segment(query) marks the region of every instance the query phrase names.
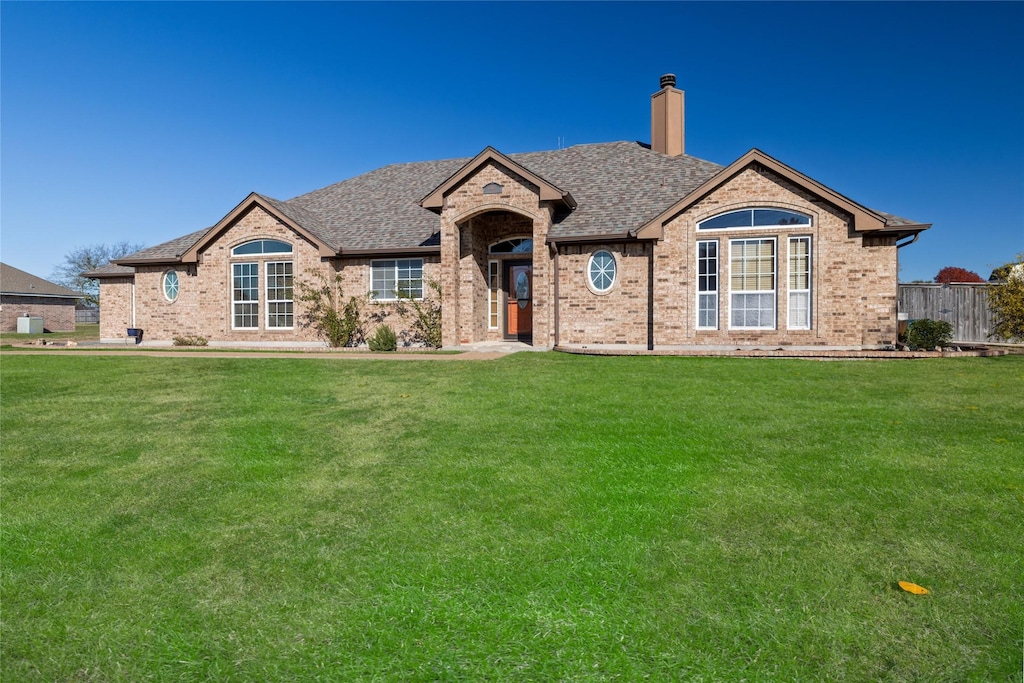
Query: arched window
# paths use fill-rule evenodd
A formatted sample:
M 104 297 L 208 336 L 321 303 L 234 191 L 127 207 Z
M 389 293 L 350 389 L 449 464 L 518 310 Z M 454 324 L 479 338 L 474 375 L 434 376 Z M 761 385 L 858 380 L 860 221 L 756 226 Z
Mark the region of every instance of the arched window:
M 772 208 L 754 208 L 731 211 L 700 222 L 697 227 L 698 230 L 729 229 L 740 229 L 760 227 L 810 227 L 812 223 L 810 216 L 792 211 Z
M 233 248 L 231 252 L 232 256 L 264 255 L 267 254 L 291 254 L 294 248 L 289 244 L 280 240 L 261 239 L 244 243 Z
M 517 254 L 524 253 L 532 253 L 533 249 L 533 240 L 530 238 L 515 238 L 500 242 L 491 246 L 489 251 L 493 254 L 513 253 Z

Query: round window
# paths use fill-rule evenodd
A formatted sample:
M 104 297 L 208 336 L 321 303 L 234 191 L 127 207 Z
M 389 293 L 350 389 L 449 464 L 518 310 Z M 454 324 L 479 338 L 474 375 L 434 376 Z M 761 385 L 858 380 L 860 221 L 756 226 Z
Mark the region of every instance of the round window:
M 594 253 L 590 259 L 588 269 L 588 277 L 591 288 L 597 293 L 604 293 L 610 290 L 615 282 L 616 272 L 616 264 L 614 256 L 608 251 L 602 250 Z
M 179 278 L 177 272 L 172 270 L 165 273 L 163 280 L 163 289 L 166 299 L 171 302 L 175 301 L 178 295 L 179 289 Z

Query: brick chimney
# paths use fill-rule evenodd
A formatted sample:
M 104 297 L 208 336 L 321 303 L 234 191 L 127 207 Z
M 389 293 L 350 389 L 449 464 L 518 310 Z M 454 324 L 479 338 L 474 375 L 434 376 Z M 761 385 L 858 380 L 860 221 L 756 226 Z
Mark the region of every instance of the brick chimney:
M 676 78 L 674 74 L 664 74 L 660 80 L 661 89 L 652 95 L 651 104 L 651 146 L 654 151 L 671 156 L 679 156 L 685 153 L 684 116 L 684 91 L 675 88 Z

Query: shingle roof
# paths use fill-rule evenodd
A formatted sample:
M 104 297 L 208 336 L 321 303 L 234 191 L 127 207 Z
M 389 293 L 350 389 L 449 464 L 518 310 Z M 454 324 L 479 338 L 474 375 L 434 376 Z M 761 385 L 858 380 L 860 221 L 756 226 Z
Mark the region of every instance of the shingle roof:
M 721 171 L 725 167 L 687 155 L 672 157 L 655 152 L 641 142 L 616 142 L 580 145 L 558 150 L 506 155 L 510 159 L 554 185 L 571 193 L 577 204 L 576 210 L 557 218 L 548 235 L 553 240 L 592 237 L 626 236 L 650 221 Z M 254 195 L 337 252 L 371 250 L 397 250 L 438 245 L 438 216 L 418 203 L 467 164 L 471 158 L 451 159 L 390 165 L 285 201 Z M 209 231 L 209 227 L 117 260 L 122 264 L 177 260 Z M 920 227 L 918 223 L 876 211 L 885 218 L 887 227 Z
M 100 279 L 105 278 L 120 277 L 134 274 L 135 268 L 130 266 L 126 266 L 109 263 L 98 267 L 90 271 L 86 271 L 81 274 L 83 277 Z
M 55 297 L 82 298 L 83 294 L 57 284 L 48 281 L 6 264 L 0 263 L 0 293 L 10 295 L 21 295 Z
M 152 262 L 175 261 L 201 238 L 210 228 L 205 228 L 157 245 L 139 251 L 115 260 L 114 264 L 132 264 Z
M 723 167 L 691 156 L 668 157 L 632 141 L 573 146 L 560 150 L 507 155 L 511 159 L 573 195 L 579 207 L 553 225 L 549 236 L 553 239 L 587 236 L 622 235 L 653 217 Z M 439 229 L 436 215 L 422 208 L 417 202 L 462 168 L 470 158 L 391 165 L 284 202 L 288 205 L 297 205 L 321 218 L 326 243 L 350 249 L 379 249 L 421 246 Z

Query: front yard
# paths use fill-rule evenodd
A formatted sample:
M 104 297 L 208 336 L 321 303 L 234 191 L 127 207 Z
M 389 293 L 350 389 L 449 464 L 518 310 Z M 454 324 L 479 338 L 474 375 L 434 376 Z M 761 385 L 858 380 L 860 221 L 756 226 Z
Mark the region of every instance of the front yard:
M 1021 669 L 1024 591 L 1024 357 L 832 362 L 717 358 L 605 358 L 525 353 L 490 362 L 102 357 L 61 353 L 42 356 L 0 355 L 1 680 L 354 680 L 1019 681 Z M 900 579 L 930 588 L 925 597 L 899 591 Z

